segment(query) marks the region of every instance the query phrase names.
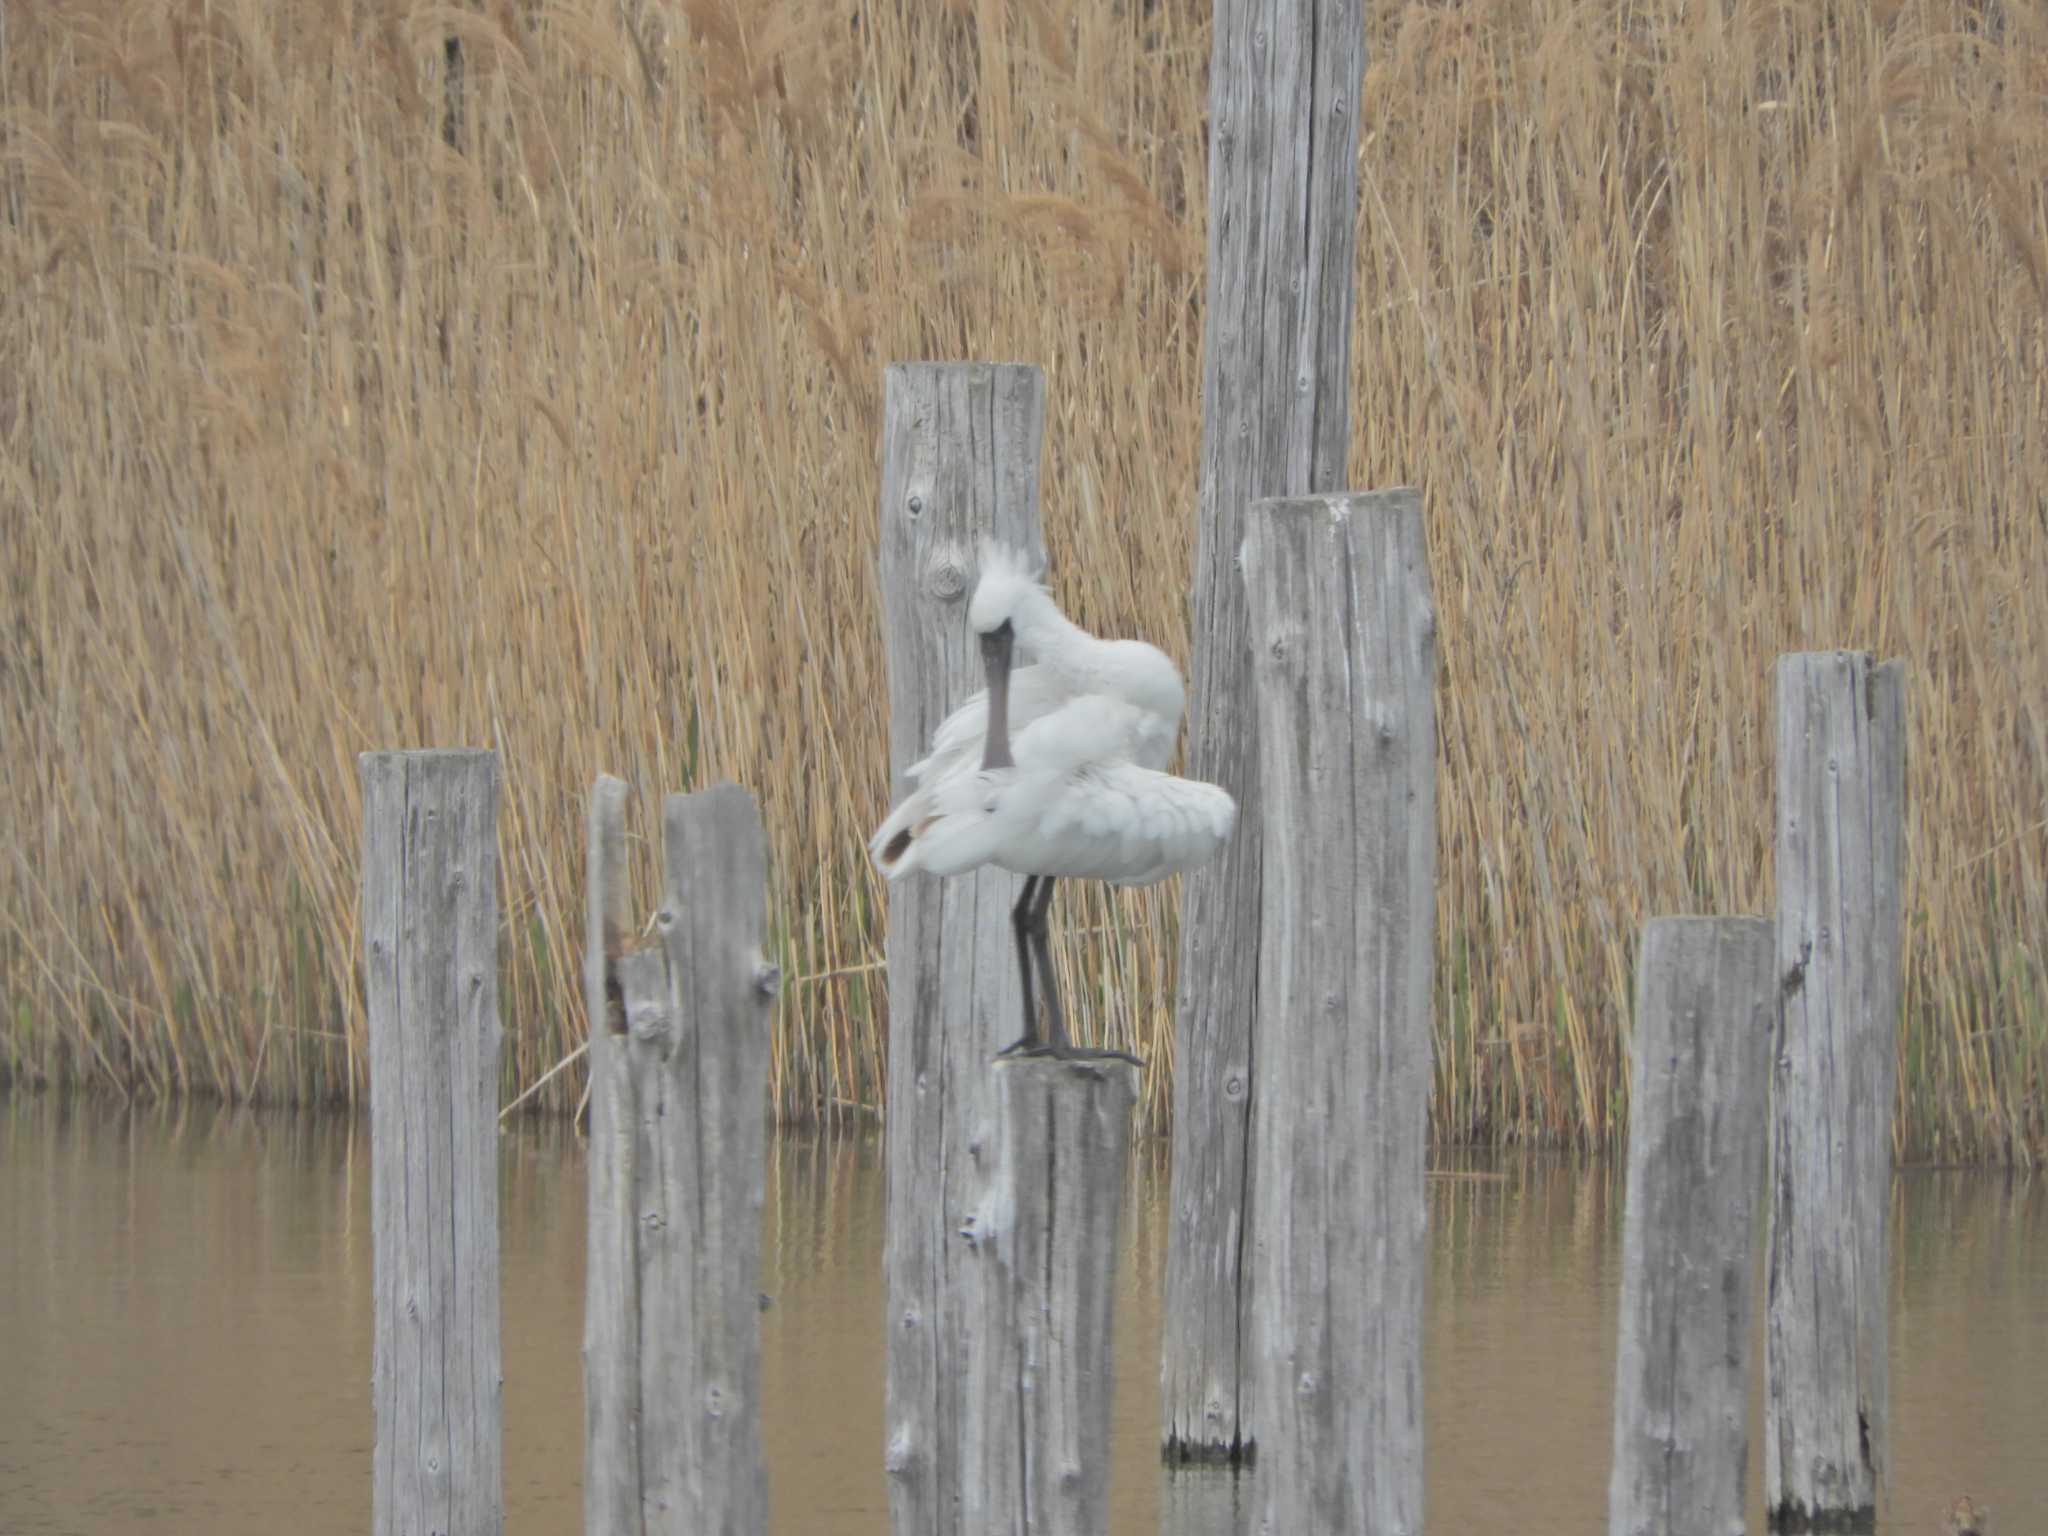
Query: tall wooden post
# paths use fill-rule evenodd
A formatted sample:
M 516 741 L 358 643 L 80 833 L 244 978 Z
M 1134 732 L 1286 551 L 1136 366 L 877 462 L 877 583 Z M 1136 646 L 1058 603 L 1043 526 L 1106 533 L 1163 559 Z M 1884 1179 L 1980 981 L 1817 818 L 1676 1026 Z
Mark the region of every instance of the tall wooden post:
M 1646 924 L 1637 969 L 1609 1524 L 1611 1536 L 1722 1536 L 1744 1530 L 1755 1259 L 1763 1173 L 1770 1048 L 1777 1001 L 1772 925 L 1763 918 L 1666 917 Z
M 964 1352 L 971 1376 L 965 1401 L 961 1528 L 968 1532 L 1027 1531 L 1039 1536 L 1102 1536 L 1108 1529 L 1109 1447 L 1114 1359 L 1112 1345 L 1115 1273 L 1137 1071 L 1126 1062 L 1007 1059 L 994 1064 L 1001 1153 L 978 1190 L 959 1233 L 979 1299 L 980 1348 Z
M 1349 342 L 1353 287 L 1358 104 L 1365 62 L 1363 0 L 1216 0 L 1211 63 L 1208 263 L 1188 773 L 1224 786 L 1239 799 L 1239 830 L 1218 861 L 1186 877 L 1179 957 L 1171 1207 L 1164 1304 L 1162 1434 L 1171 1459 L 1234 1459 L 1251 1439 L 1244 1332 L 1253 1304 L 1242 1252 L 1252 1192 L 1248 1169 L 1260 900 L 1259 771 L 1251 733 L 1247 646 L 1264 638 L 1250 629 L 1235 563 L 1252 499 L 1337 491 L 1347 487 Z
M 593 1536 L 667 1532 L 751 1536 L 768 1528 L 759 1411 L 759 1250 L 766 1158 L 769 1013 L 780 977 L 759 949 L 765 906 L 765 839 L 752 796 L 733 783 L 667 798 L 664 805 L 665 878 L 654 943 L 627 950 L 623 942 L 622 785 L 601 778 L 592 800 L 585 981 L 592 1012 L 592 1107 L 585 1334 L 586 1417 L 585 1528 Z
M 1257 1435 L 1256 1530 L 1407 1533 L 1421 1529 L 1423 1489 L 1421 1354 L 1425 1216 L 1423 1171 L 1430 1076 L 1435 851 L 1435 638 L 1419 495 L 1406 489 L 1380 494 L 1258 502 L 1247 523 L 1243 571 L 1257 644 L 1252 655 L 1264 842 L 1253 1119 L 1252 1285 L 1258 1298 L 1249 1341 L 1262 1366 L 1251 1378 Z
M 975 1321 L 980 1292 L 960 1272 L 967 1257 L 956 1233 L 999 1149 L 991 1057 L 1022 1032 L 1021 1000 L 1009 918 L 1016 878 L 987 870 L 942 881 L 917 877 L 890 884 L 887 947 L 890 1007 L 887 1082 L 885 1285 L 887 1293 L 886 1463 L 895 1536 L 949 1536 L 962 1530 L 964 1384 L 976 1368 L 975 1351 L 996 1345 Z M 1039 551 L 1038 470 L 1044 411 L 1043 374 L 1029 365 L 919 364 L 887 369 L 879 535 L 895 796 L 904 792 L 903 768 L 922 755 L 933 727 L 981 683 L 979 656 L 964 615 L 977 575 L 977 543 L 986 534 Z
M 1904 792 L 1903 665 L 1857 652 L 1787 654 L 1777 660 L 1777 948 L 1783 1000 L 1774 1067 L 1770 1154 L 1771 1219 L 1766 1350 L 1766 1504 L 1774 1530 L 1847 1529 L 1873 1522 L 1886 1451 L 1889 1190 L 1896 1051 L 1901 997 L 1901 862 Z
M 370 752 L 359 757 L 364 809 L 362 916 L 365 950 L 372 1137 L 373 1327 L 373 1531 L 380 1536 L 436 1531 L 456 1536 L 495 1536 L 502 1528 L 502 1397 L 497 1200 L 497 1098 L 501 1032 L 497 1004 L 497 757 L 489 751 Z

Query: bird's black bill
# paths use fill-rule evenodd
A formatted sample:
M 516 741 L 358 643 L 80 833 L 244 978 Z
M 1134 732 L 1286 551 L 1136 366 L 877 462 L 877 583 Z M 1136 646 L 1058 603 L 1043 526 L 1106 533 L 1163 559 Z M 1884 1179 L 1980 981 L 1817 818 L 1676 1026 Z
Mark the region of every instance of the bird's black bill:
M 1010 621 L 1006 621 L 980 637 L 988 697 L 988 721 L 985 729 L 983 771 L 1011 767 L 1015 763 L 1010 750 L 1008 693 L 1014 643 L 1014 631 Z

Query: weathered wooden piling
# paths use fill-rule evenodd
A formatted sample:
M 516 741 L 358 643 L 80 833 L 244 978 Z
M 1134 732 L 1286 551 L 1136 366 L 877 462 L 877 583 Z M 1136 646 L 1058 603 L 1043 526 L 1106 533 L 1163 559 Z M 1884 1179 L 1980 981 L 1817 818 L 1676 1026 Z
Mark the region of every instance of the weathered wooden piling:
M 949 1536 L 963 1530 L 964 1389 L 978 1350 L 1000 1344 L 966 1316 L 982 1293 L 960 1273 L 967 1257 L 956 1233 L 998 1150 L 991 1056 L 1022 1032 L 1021 998 L 1009 918 L 1016 878 L 986 870 L 945 880 L 911 879 L 890 883 L 886 951 L 889 979 L 885 1271 L 887 1298 L 886 1463 L 895 1536 Z M 933 727 L 982 682 L 978 651 L 964 619 L 977 574 L 977 544 L 984 534 L 1039 551 L 1038 470 L 1044 411 L 1043 374 L 1029 365 L 915 364 L 887 369 L 879 532 L 894 799 L 905 791 L 904 768 L 922 755 Z
M 664 806 L 665 876 L 653 943 L 626 946 L 621 783 L 604 777 L 592 792 L 585 981 L 591 1020 L 591 1137 L 585 1332 L 586 1423 L 585 1528 L 589 1536 L 667 1532 L 754 1536 L 768 1528 L 759 1413 L 759 1249 L 765 1171 L 770 1008 L 780 979 L 759 948 L 765 909 L 765 839 L 752 796 L 734 784 L 667 797 Z
M 1430 1073 L 1435 850 L 1435 633 L 1419 495 L 1408 488 L 1384 493 L 1258 502 L 1248 519 L 1242 563 L 1255 644 L 1251 652 L 1263 830 L 1253 1162 L 1251 1350 L 1259 1531 L 1419 1531 L 1423 1496 L 1421 1345 L 1425 1210 L 1423 1172 Z
M 1751 1334 L 1772 1036 L 1777 1004 L 1772 923 L 1762 918 L 1665 917 L 1645 925 L 1637 967 L 1609 1522 L 1611 1536 L 1739 1536 L 1745 1529 Z
M 623 820 L 627 786 L 609 775 L 599 777 L 591 793 L 587 818 L 586 911 L 583 987 L 590 1032 L 588 1054 L 590 1120 L 583 1353 L 586 1433 L 583 1490 L 585 1536 L 636 1530 L 640 1514 L 639 1444 L 639 1297 L 634 1176 L 638 1127 L 620 962 L 631 936 Z
M 1038 1536 L 1104 1536 L 1108 1529 L 1109 1443 L 1113 1381 L 1112 1325 L 1116 1264 L 1137 1071 L 1126 1061 L 1005 1059 L 993 1065 L 1000 1151 L 982 1178 L 961 1227 L 969 1307 L 941 1309 L 945 1328 L 980 1328 L 979 1340 L 948 1339 L 948 1345 L 967 1365 L 969 1380 L 964 1400 L 961 1528 L 967 1532 L 1026 1531 Z
M 372 1133 L 373 1340 L 373 1533 L 389 1536 L 434 1530 L 456 1536 L 493 1536 L 502 1529 L 502 1397 L 497 1200 L 497 1092 L 501 1031 L 497 1003 L 497 757 L 489 751 L 370 752 L 359 757 L 364 811 L 362 898 Z
M 1904 797 L 1903 665 L 1845 651 L 1781 655 L 1777 664 L 1777 953 L 1782 1001 L 1774 1064 L 1769 1163 L 1771 1195 L 1766 1334 L 1766 1503 L 1773 1530 L 1871 1529 L 1886 1455 L 1889 1195 L 1896 1050 L 1901 998 L 1901 861 Z
M 1253 712 L 1244 660 L 1252 637 L 1235 563 L 1253 498 L 1339 491 L 1347 486 L 1349 347 L 1354 269 L 1358 119 L 1365 60 L 1363 0 L 1217 0 L 1212 26 L 1207 290 L 1187 772 L 1239 797 L 1238 831 L 1216 862 L 1187 876 L 1180 934 L 1170 1212 L 1162 1348 L 1162 1435 L 1170 1459 L 1234 1459 L 1253 1433 L 1245 1421 L 1257 1361 L 1243 1346 L 1255 1292 L 1242 1251 L 1257 1183 L 1248 1174 L 1260 896 L 1259 761 L 1245 722 Z

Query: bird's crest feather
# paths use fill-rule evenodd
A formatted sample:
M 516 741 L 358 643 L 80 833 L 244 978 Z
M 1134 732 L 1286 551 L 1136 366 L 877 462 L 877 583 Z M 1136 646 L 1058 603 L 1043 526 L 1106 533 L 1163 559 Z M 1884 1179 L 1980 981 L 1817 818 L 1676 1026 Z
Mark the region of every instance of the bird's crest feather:
M 1042 591 L 1043 565 L 1026 549 L 987 537 L 979 546 L 979 575 L 969 609 L 969 624 L 978 632 L 986 632 L 1015 614 L 1018 607 L 1028 596 Z

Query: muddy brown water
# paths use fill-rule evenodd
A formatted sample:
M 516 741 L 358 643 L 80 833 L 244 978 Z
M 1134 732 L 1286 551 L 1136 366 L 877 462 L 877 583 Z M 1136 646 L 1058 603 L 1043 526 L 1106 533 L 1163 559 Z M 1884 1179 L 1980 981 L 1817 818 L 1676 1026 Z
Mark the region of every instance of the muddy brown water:
M 363 1119 L 0 1096 L 0 1532 L 361 1533 L 370 1500 L 368 1135 Z M 1426 1336 L 1427 1526 L 1442 1532 L 1582 1533 L 1604 1528 L 1622 1187 L 1612 1164 L 1454 1158 L 1431 1183 Z M 1892 1330 L 1893 1466 L 1882 1531 L 1931 1536 L 1959 1494 L 1990 1506 L 1999 1536 L 2048 1534 L 2048 1180 L 1976 1171 L 1905 1171 L 1895 1180 Z M 882 1536 L 888 1529 L 882 1446 L 881 1147 L 872 1133 L 774 1138 L 764 1229 L 763 1402 L 774 1533 Z M 506 1530 L 516 1536 L 580 1529 L 580 1344 L 585 1152 L 561 1126 L 524 1123 L 502 1139 Z M 1112 1476 L 1113 1530 L 1219 1536 L 1236 1531 L 1247 1487 L 1223 1473 L 1167 1473 L 1156 1453 L 1159 1310 L 1166 1187 L 1164 1159 L 1142 1154 L 1135 1163 L 1122 1267 Z

